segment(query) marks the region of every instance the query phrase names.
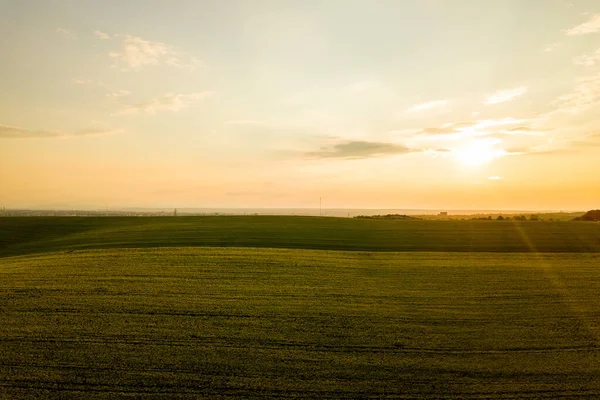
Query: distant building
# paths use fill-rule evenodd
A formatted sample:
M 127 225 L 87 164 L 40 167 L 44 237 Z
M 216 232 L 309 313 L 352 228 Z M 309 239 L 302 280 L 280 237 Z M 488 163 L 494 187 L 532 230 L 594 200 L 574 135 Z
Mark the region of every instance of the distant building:
M 439 216 L 448 216 L 448 212 L 443 211 L 439 213 Z

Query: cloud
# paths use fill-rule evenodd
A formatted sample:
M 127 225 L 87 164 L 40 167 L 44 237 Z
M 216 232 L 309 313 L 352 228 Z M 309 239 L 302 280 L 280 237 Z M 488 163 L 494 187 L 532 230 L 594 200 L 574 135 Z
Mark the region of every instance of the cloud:
M 119 90 L 109 93 L 106 94 L 106 97 L 116 99 L 127 96 L 131 94 L 131 92 L 127 90 Z
M 437 101 L 432 101 L 424 103 L 419 104 L 411 107 L 406 110 L 409 112 L 418 112 L 431 109 L 436 108 L 447 105 L 449 101 L 445 100 L 435 100 Z
M 40 130 L 30 130 L 22 128 L 14 127 L 10 126 L 0 125 L 0 138 L 39 138 L 60 137 L 65 135 L 58 132 Z
M 600 136 L 599 132 L 594 134 L 588 135 L 583 138 L 579 140 L 574 140 L 569 142 L 570 145 L 574 147 L 584 148 L 595 147 L 599 147 L 600 145 Z
M 548 45 L 544 50 L 544 52 L 552 52 L 561 46 L 561 43 L 555 43 Z
M 597 49 L 594 53 L 581 55 L 576 57 L 572 60 L 575 65 L 584 66 L 592 66 L 596 64 L 596 63 L 600 61 L 600 49 Z
M 552 129 L 548 127 L 543 128 L 535 125 L 535 122 L 532 126 L 526 126 L 524 125 L 513 127 L 506 129 L 501 129 L 496 133 L 500 135 L 518 135 L 537 136 L 541 135 L 546 132 Z
M 566 34 L 570 36 L 583 35 L 593 33 L 600 32 L 600 14 L 595 14 L 590 17 L 587 21 L 570 29 L 566 31 Z
M 155 65 L 166 65 L 176 67 L 193 69 L 197 66 L 201 64 L 200 60 L 178 51 L 164 43 L 148 41 L 131 35 L 125 35 L 121 41 L 121 51 L 111 52 L 108 54 L 114 61 L 113 67 L 125 70 L 139 70 L 146 66 Z
M 66 29 L 62 28 L 58 28 L 54 31 L 59 34 L 60 34 L 65 37 L 72 39 L 77 39 L 76 35 L 72 33 L 72 32 Z
M 425 135 L 448 135 L 471 136 L 483 136 L 500 133 L 507 134 L 514 134 L 539 131 L 527 126 L 519 126 L 507 129 L 500 128 L 513 125 L 517 125 L 526 122 L 526 120 L 518 119 L 507 117 L 508 118 L 481 120 L 452 122 L 444 124 L 438 127 L 427 127 L 422 129 L 419 133 Z
M 247 119 L 249 120 L 229 120 L 224 123 L 227 125 L 270 125 L 267 121 L 259 120 L 253 120 Z
M 534 155 L 535 156 L 545 155 L 568 154 L 572 154 L 574 150 L 561 147 L 556 147 L 556 144 L 544 143 L 544 144 L 527 147 L 515 147 L 507 148 L 506 150 L 509 155 L 528 156 Z
M 504 126 L 514 125 L 521 124 L 528 121 L 525 119 L 517 119 L 510 117 L 506 117 L 504 118 L 496 119 L 480 120 L 476 121 L 475 128 L 480 129 L 493 127 Z
M 329 158 L 352 159 L 359 159 L 391 155 L 406 154 L 416 151 L 399 144 L 379 142 L 357 141 L 345 141 L 347 142 L 338 143 L 331 147 L 323 148 L 320 151 L 307 153 L 308 156 L 315 158 Z
M 553 149 L 541 150 L 537 150 L 532 150 L 527 152 L 519 153 L 519 155 L 533 155 L 538 156 L 549 155 L 553 155 L 574 154 L 573 150 L 565 149 Z
M 450 153 L 453 151 L 452 150 L 445 148 L 429 148 L 421 150 L 424 154 L 430 156 L 434 158 L 438 157 L 441 154 L 445 154 Z
M 37 138 L 64 138 L 80 136 L 95 136 L 113 134 L 123 133 L 125 130 L 117 129 L 110 130 L 102 129 L 89 129 L 77 131 L 71 134 L 62 132 L 41 130 L 33 130 L 22 128 L 3 125 L 0 125 L 0 139 L 14 139 Z
M 126 132 L 122 129 L 85 129 L 83 130 L 79 130 L 68 136 L 101 136 L 119 134 Z
M 347 86 L 347 88 L 348 92 L 355 93 L 359 93 L 367 91 L 375 88 L 379 86 L 380 86 L 379 82 L 375 80 L 364 80 L 362 81 L 356 82 Z
M 439 127 L 432 127 L 424 128 L 420 133 L 431 135 L 437 135 L 454 134 L 463 130 L 467 128 L 470 128 L 477 125 L 478 121 L 461 121 L 455 122 L 447 123 Z
M 571 146 L 583 148 L 598 147 L 600 147 L 600 141 L 590 140 L 582 140 L 580 141 L 574 141 L 570 142 Z
M 300 91 L 298 91 L 280 100 L 282 103 L 287 104 L 299 105 L 312 103 L 316 99 L 332 96 L 333 89 L 319 86 L 312 86 Z
M 98 37 L 99 39 L 103 40 L 107 40 L 111 38 L 111 37 L 109 34 L 102 32 L 98 30 L 95 30 L 94 33 L 94 35 Z
M 135 114 L 139 112 L 144 112 L 147 114 L 153 114 L 160 111 L 178 111 L 189 107 L 200 100 L 213 96 L 215 93 L 211 91 L 204 91 L 204 92 L 181 94 L 174 94 L 170 93 L 158 98 L 152 99 L 146 102 L 126 106 L 114 115 L 122 115 Z
M 527 86 L 522 86 L 510 89 L 501 90 L 487 96 L 484 104 L 492 105 L 497 104 L 504 102 L 510 101 L 526 93 L 528 89 Z
M 89 79 L 75 78 L 71 81 L 75 84 L 84 86 L 97 87 L 103 87 L 104 83 L 103 82 Z
M 530 132 L 535 130 L 530 127 L 526 126 L 517 126 L 519 127 L 514 127 L 507 130 L 509 132 Z
M 561 96 L 553 103 L 557 108 L 548 115 L 558 113 L 578 114 L 591 109 L 596 109 L 600 108 L 600 73 L 596 73 L 598 74 L 585 76 L 578 79 L 576 84 L 572 91 Z
M 489 179 L 487 180 L 498 181 L 503 179 L 503 178 L 499 176 L 491 176 L 487 178 Z

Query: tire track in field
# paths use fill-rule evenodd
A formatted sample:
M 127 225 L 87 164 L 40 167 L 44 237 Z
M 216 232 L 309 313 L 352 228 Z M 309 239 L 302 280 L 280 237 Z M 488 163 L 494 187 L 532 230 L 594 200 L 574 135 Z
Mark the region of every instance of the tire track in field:
M 181 385 L 169 384 L 154 385 L 92 384 L 70 381 L 63 381 L 59 382 L 39 380 L 15 380 L 0 382 L 0 387 L 19 389 L 30 391 L 36 390 L 59 393 L 70 392 L 97 393 L 109 394 L 170 395 L 236 396 L 235 398 L 359 398 L 378 398 L 413 399 L 417 396 L 426 399 L 519 399 L 527 398 L 542 399 L 572 398 L 597 399 L 600 394 L 598 390 L 534 390 L 481 392 L 437 391 L 434 395 L 424 391 L 392 390 L 379 391 L 375 390 L 361 391 L 332 390 L 256 389 L 251 388 L 221 387 L 210 390 L 193 386 L 182 389 Z M 413 387 L 419 387 L 418 384 L 427 384 L 427 381 L 420 382 L 416 381 Z
M 276 341 L 264 341 L 253 339 L 201 337 L 186 339 L 175 339 L 171 338 L 159 339 L 146 338 L 138 336 L 122 337 L 87 337 L 57 338 L 33 338 L 25 336 L 8 338 L 0 338 L 0 343 L 65 344 L 69 343 L 84 344 L 110 344 L 143 345 L 175 347 L 198 347 L 207 346 L 211 348 L 256 349 L 270 349 L 283 348 L 287 350 L 294 350 L 318 352 L 342 352 L 393 353 L 452 354 L 458 355 L 465 354 L 494 354 L 579 352 L 600 351 L 600 346 L 584 346 L 534 347 L 530 348 L 518 347 L 511 348 L 479 349 L 470 350 L 450 348 L 405 347 L 401 345 L 393 346 L 384 346 L 334 345 L 307 343 L 300 343 Z

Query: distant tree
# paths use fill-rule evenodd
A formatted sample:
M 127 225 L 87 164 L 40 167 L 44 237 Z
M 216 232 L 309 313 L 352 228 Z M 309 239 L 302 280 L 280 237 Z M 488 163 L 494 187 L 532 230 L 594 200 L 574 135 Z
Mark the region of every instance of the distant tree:
M 501 215 L 499 215 L 496 219 L 500 221 L 504 220 L 505 218 Z
M 532 221 L 539 221 L 540 219 L 538 215 L 530 215 L 529 220 Z
M 600 221 L 600 209 L 596 209 L 598 210 L 591 210 L 587 212 L 582 216 L 581 217 L 575 218 L 575 220 L 586 221 Z
M 522 215 L 517 215 L 519 216 L 514 216 L 513 219 L 519 221 L 525 221 L 527 220 L 526 216 Z

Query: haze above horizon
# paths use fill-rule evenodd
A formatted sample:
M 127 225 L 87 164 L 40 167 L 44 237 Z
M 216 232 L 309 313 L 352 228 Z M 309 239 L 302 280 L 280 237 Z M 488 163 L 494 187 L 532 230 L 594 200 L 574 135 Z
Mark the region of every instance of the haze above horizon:
M 0 70 L 0 205 L 9 208 L 49 208 L 62 203 L 74 208 L 176 207 L 181 208 L 318 208 L 322 196 L 330 209 L 467 210 L 586 210 L 600 207 L 600 3 L 594 0 L 504 1 L 455 0 L 393 1 L 180 1 L 175 3 L 159 1 L 100 2 L 68 0 L 28 1 L 0 0 L 0 52 L 4 55 Z

